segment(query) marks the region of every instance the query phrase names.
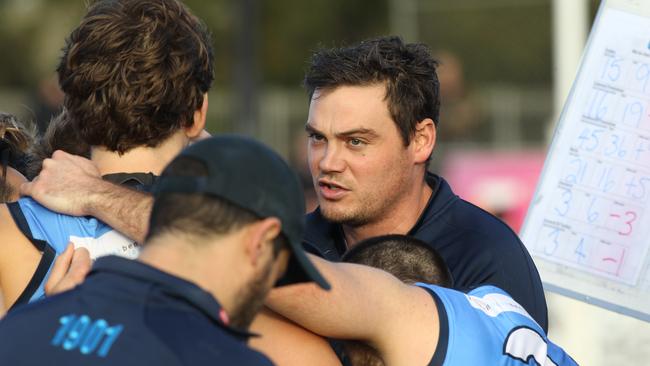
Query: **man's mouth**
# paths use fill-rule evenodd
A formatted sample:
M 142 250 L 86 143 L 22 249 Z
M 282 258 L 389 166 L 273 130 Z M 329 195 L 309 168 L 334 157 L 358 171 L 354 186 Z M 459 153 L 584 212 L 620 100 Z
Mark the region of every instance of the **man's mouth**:
M 327 180 L 319 180 L 318 184 L 320 193 L 323 198 L 330 200 L 335 200 L 339 199 L 349 191 L 348 189 L 342 186 Z
M 319 183 L 319 184 L 321 187 L 325 187 L 332 190 L 337 190 L 341 188 L 337 186 L 332 184 L 323 183 Z
M 337 184 L 326 180 L 319 180 L 319 182 L 318 183 L 320 187 L 324 187 L 333 190 L 345 190 L 347 189 L 342 186 Z

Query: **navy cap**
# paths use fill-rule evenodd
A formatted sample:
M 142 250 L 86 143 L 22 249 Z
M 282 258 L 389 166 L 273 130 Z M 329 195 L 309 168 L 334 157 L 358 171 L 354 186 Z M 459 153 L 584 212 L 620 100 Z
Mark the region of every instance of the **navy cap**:
M 172 176 L 164 173 L 154 189 L 154 194 L 167 193 L 203 193 L 216 196 L 253 213 L 261 218 L 276 217 L 281 221 L 281 231 L 287 239 L 292 253 L 285 276 L 278 282 L 282 285 L 303 282 L 315 281 L 321 288 L 330 289 L 329 285 L 307 257 L 301 245 L 304 229 L 304 217 L 305 207 L 302 187 L 297 176 L 284 160 L 274 151 L 260 142 L 248 137 L 235 135 L 221 135 L 202 140 L 184 149 L 176 158 L 187 157 L 203 162 L 208 168 L 208 177 Z

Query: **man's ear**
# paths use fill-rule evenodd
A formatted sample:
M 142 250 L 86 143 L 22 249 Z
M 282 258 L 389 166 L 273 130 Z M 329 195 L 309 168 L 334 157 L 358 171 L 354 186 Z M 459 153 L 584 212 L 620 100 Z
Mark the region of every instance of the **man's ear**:
M 437 134 L 436 127 L 432 119 L 426 118 L 416 124 L 414 135 L 411 142 L 411 147 L 413 150 L 415 161 L 417 163 L 425 163 L 430 156 L 435 146 Z
M 208 106 L 208 94 L 204 92 L 203 97 L 203 101 L 200 107 L 194 111 L 193 119 L 193 123 L 190 127 L 186 128 L 186 134 L 189 139 L 195 139 L 201 134 L 205 127 L 206 123 L 207 114 Z
M 273 240 L 281 233 L 281 223 L 279 219 L 274 217 L 269 217 L 256 222 L 248 227 L 249 232 L 247 236 L 246 253 L 252 265 L 257 267 L 261 260 L 268 255 L 272 256 L 273 248 Z

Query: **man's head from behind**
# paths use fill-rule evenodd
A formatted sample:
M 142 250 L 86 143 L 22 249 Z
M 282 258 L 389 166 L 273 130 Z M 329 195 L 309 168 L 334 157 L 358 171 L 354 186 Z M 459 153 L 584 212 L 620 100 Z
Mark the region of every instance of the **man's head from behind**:
M 298 179 L 281 157 L 264 145 L 249 138 L 233 136 L 218 136 L 201 141 L 184 150 L 164 171 L 158 186 L 147 238 L 147 245 L 154 245 L 160 237 L 170 236 L 180 238 L 192 248 L 215 247 L 216 256 L 203 258 L 208 262 L 219 260 L 230 265 L 231 273 L 226 273 L 213 281 L 226 281 L 235 287 L 232 306 L 220 298 L 230 314 L 234 325 L 246 327 L 260 307 L 266 294 L 285 271 L 288 261 L 287 283 L 315 280 L 326 288 L 326 283 L 306 257 L 301 247 L 304 206 L 301 187 Z
M 206 94 L 213 80 L 213 53 L 209 35 L 204 25 L 178 0 L 101 0 L 93 3 L 79 26 L 69 35 L 57 70 L 61 87 L 65 94 L 65 105 L 75 128 L 83 141 L 92 146 L 99 146 L 121 154 L 140 146 L 155 147 L 181 129 L 191 131 L 194 123 L 204 123 L 197 120 L 207 107 Z
M 450 287 L 452 283 L 452 278 L 448 268 L 441 256 L 428 244 L 416 238 L 404 235 L 393 234 L 370 238 L 360 242 L 343 255 L 342 261 L 346 262 L 360 264 L 378 268 L 390 273 L 405 283 L 412 284 L 419 282 L 438 285 L 444 287 Z
M 436 134 L 435 127 L 439 113 L 439 85 L 436 73 L 437 64 L 423 44 L 405 44 L 399 37 L 385 37 L 366 41 L 352 47 L 323 50 L 314 55 L 304 81 L 311 101 L 306 129 L 309 136 L 308 155 L 309 165 L 322 213 L 330 221 L 359 226 L 379 219 L 395 208 L 417 183 L 421 184 L 435 143 Z
M 436 251 L 425 243 L 415 238 L 403 235 L 386 235 L 367 239 L 361 242 L 347 252 L 341 259 L 345 262 L 360 264 L 382 269 L 390 273 L 403 282 L 410 284 L 421 282 L 447 287 L 452 286 L 452 277 L 444 261 Z M 384 364 L 378 353 L 371 347 L 363 343 L 354 341 L 345 341 L 345 347 L 347 356 L 351 365 L 358 366 L 380 366 Z

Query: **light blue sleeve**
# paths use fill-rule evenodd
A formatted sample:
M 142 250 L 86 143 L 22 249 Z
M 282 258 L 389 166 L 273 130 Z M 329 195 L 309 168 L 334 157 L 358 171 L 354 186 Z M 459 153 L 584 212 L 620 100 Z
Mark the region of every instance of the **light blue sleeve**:
M 63 252 L 69 243 L 73 242 L 76 248 L 83 247 L 88 249 L 92 259 L 111 254 L 120 255 L 131 259 L 136 257 L 139 251 L 138 244 L 113 229 L 104 223 L 92 217 L 77 217 L 60 214 L 43 207 L 31 198 L 23 198 L 18 201 L 20 209 L 27 222 L 31 235 L 35 239 L 44 241 L 56 251 L 56 256 Z M 29 301 L 35 301 L 44 297 L 44 285 L 49 277 L 50 269 Z
M 60 214 L 52 211 L 42 206 L 30 198 L 22 198 L 18 202 L 30 228 L 32 236 L 36 239 L 45 241 L 59 254 L 65 249 L 70 240 L 70 236 L 96 238 L 112 230 L 109 226 L 94 218 L 88 217 L 76 217 Z
M 441 335 L 447 334 L 447 347 L 444 366 L 483 365 L 508 366 L 523 365 L 546 365 L 571 366 L 578 365 L 561 348 L 550 341 L 542 329 L 523 308 L 504 291 L 493 286 L 481 286 L 467 293 L 463 293 L 455 290 L 418 282 L 417 286 L 426 288 L 437 295 L 447 318 L 448 332 L 441 331 Z M 469 348 L 473 352 L 466 352 Z

